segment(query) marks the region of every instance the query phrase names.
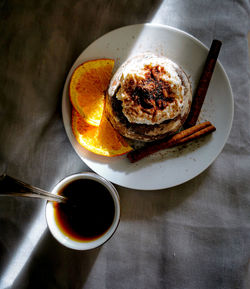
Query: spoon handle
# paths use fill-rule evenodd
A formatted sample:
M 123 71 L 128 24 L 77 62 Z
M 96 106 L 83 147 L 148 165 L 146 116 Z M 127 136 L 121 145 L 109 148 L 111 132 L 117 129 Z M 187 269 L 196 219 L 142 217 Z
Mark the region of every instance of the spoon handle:
M 39 188 L 32 186 L 14 178 L 5 174 L 1 175 L 0 176 L 0 196 L 16 196 L 25 197 L 40 198 L 45 199 L 50 201 L 63 202 L 67 199 L 66 198 L 62 196 L 49 193 Z

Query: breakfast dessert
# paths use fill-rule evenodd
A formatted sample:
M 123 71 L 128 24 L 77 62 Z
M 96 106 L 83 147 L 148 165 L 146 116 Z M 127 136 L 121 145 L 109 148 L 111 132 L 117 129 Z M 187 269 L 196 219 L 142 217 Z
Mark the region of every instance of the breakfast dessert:
M 181 128 L 189 113 L 192 100 L 192 96 L 191 85 L 187 76 L 181 67 L 166 57 L 159 57 L 152 54 L 148 53 L 135 56 L 126 61 L 117 71 L 112 78 L 106 95 L 105 110 L 105 115 L 115 129 L 126 138 L 146 142 L 154 141 L 175 133 Z
M 201 123 L 196 123 L 204 101 L 208 86 L 212 76 L 221 45 L 220 41 L 214 40 L 212 44 L 195 94 L 192 101 L 191 85 L 187 76 L 181 67 L 166 57 L 160 57 L 147 53 L 130 58 L 120 67 L 111 79 L 112 72 L 114 65 L 114 59 L 99 59 L 86 61 L 78 67 L 73 72 L 69 86 L 69 93 L 72 106 L 72 131 L 78 143 L 86 149 L 96 154 L 111 157 L 126 154 L 130 162 L 134 163 L 160 150 L 177 146 L 197 139 L 215 131 L 215 126 L 208 121 Z M 132 144 L 128 139 L 134 140 Z M 135 148 L 138 143 L 140 148 Z M 147 144 L 143 142 L 152 142 Z
M 207 121 L 197 124 L 197 122 L 207 91 L 215 67 L 222 43 L 220 40 L 214 39 L 209 50 L 206 60 L 205 64 L 202 71 L 201 76 L 196 89 L 196 92 L 193 97 L 191 108 L 182 130 L 169 138 L 164 139 L 160 141 L 153 143 L 149 146 L 145 146 L 135 150 L 133 150 L 127 154 L 128 159 L 133 163 L 138 161 L 154 153 L 162 150 L 168 148 L 174 147 L 197 139 L 213 132 L 217 129 L 211 122 Z

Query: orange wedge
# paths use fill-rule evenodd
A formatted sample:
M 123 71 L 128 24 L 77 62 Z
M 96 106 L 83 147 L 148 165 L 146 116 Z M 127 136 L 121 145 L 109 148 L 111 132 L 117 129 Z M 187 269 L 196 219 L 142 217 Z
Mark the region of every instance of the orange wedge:
M 77 140 L 81 146 L 90 151 L 96 154 L 111 157 L 121 155 L 126 153 L 132 150 L 132 149 L 127 143 L 121 135 L 115 131 L 109 122 L 106 118 L 104 113 L 98 128 L 87 123 L 83 117 L 74 109 L 72 109 L 72 130 Z
M 86 122 L 94 126 L 99 126 L 100 124 L 104 106 L 104 94 L 108 87 L 111 78 L 112 72 L 114 65 L 114 60 L 110 59 L 97 59 L 95 60 L 86 61 L 76 68 L 71 77 L 69 88 L 69 93 L 72 105 L 80 115 L 84 118 Z

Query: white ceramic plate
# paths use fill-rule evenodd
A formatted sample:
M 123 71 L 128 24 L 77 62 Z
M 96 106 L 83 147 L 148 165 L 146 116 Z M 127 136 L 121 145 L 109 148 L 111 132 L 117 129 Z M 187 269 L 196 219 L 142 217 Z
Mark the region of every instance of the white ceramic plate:
M 189 76 L 194 90 L 199 79 L 201 71 L 207 56 L 208 48 L 195 38 L 187 33 L 171 27 L 152 24 L 140 24 L 123 27 L 110 32 L 99 38 L 86 48 L 74 63 L 67 77 L 63 92 L 62 105 L 63 120 L 66 132 L 72 145 L 79 156 L 87 165 L 92 170 L 112 182 L 121 186 L 135 189 L 152 190 L 167 188 L 181 184 L 193 178 L 202 172 L 212 163 L 222 150 L 229 135 L 233 118 L 233 96 L 228 78 L 221 64 L 217 62 L 199 120 L 209 120 L 215 125 L 217 130 L 211 135 L 182 147 L 159 152 L 136 163 L 132 164 L 127 160 L 126 156 L 122 156 L 111 158 L 96 155 L 81 147 L 75 139 L 71 129 L 71 107 L 68 94 L 68 87 L 71 74 L 78 65 L 87 60 L 102 58 L 115 58 L 115 70 L 130 56 L 143 52 L 151 52 L 168 57 L 180 65 Z

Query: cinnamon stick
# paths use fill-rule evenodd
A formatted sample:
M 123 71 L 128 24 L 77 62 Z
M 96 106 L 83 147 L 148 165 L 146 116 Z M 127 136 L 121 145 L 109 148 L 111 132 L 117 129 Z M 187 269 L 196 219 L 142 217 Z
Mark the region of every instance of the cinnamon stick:
M 189 115 L 184 125 L 185 128 L 190 127 L 195 125 L 199 116 L 208 88 L 214 69 L 219 53 L 222 44 L 221 41 L 217 40 L 213 40 L 203 69 L 196 91 L 195 95 L 194 95 Z
M 134 150 L 128 153 L 127 156 L 129 160 L 133 163 L 140 160 L 145 157 L 150 155 L 158 151 L 180 145 L 201 137 L 216 130 L 216 128 L 208 121 L 202 123 L 189 128 L 182 131 L 178 133 L 172 137 L 167 140 L 165 140 L 155 143 L 151 144 L 140 149 Z

